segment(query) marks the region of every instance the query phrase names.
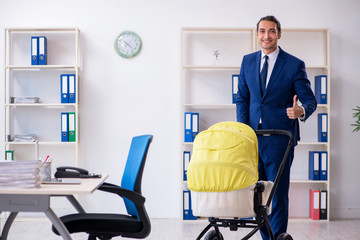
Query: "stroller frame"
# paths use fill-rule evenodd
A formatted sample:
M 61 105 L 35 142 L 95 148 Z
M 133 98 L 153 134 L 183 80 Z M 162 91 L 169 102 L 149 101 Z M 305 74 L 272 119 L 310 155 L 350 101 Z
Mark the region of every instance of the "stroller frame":
M 262 205 L 262 193 L 264 190 L 264 184 L 261 182 L 257 182 L 255 186 L 254 201 L 254 211 L 256 214 L 255 220 L 253 219 L 241 219 L 237 218 L 231 219 L 225 219 L 210 217 L 208 218 L 209 224 L 205 227 L 196 240 L 200 240 L 209 230 L 212 227 L 214 227 L 215 233 L 215 237 L 217 237 L 217 240 L 224 240 L 220 232 L 219 227 L 229 227 L 231 231 L 236 231 L 240 228 L 254 228 L 241 240 L 246 240 L 253 236 L 257 231 L 265 225 L 266 225 L 272 240 L 276 240 L 275 239 L 270 223 L 268 214 L 271 202 L 276 189 L 279 182 L 290 150 L 293 144 L 293 135 L 289 131 L 276 129 L 266 129 L 262 130 L 255 130 L 256 135 L 270 136 L 271 135 L 283 135 L 289 137 L 288 145 L 279 168 L 272 188 L 266 203 L 266 205 Z M 290 235 L 285 233 L 283 233 L 279 236 L 278 240 L 283 239 L 292 239 Z

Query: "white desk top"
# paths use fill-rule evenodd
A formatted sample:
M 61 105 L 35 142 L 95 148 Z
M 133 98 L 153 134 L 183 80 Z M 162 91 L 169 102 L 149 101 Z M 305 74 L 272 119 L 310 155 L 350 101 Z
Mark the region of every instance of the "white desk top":
M 81 184 L 41 184 L 39 188 L 0 188 L 0 194 L 19 194 L 40 195 L 62 195 L 85 194 L 89 194 L 93 192 L 107 179 L 108 175 L 103 173 L 101 178 L 81 178 Z

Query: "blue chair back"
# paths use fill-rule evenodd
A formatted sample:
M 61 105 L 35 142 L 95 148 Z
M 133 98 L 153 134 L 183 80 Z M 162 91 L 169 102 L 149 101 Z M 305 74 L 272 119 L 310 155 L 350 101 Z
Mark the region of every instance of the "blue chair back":
M 152 135 L 144 135 L 140 136 L 133 137 L 130 148 L 128 156 L 121 183 L 121 187 L 141 194 L 141 181 L 147 153 L 149 145 L 152 139 Z M 126 209 L 129 215 L 135 216 L 139 217 L 134 203 L 127 199 L 123 198 L 125 203 Z

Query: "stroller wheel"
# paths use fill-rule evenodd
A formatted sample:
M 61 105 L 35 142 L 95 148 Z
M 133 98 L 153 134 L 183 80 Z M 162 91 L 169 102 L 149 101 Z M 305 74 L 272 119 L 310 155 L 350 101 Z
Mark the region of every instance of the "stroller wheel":
M 278 240 L 293 240 L 293 239 L 290 234 L 286 233 L 282 233 L 282 235 L 281 233 L 277 239 Z
M 215 230 L 211 230 L 211 232 L 210 230 L 206 236 L 205 236 L 204 240 L 220 240 L 224 240 L 224 239 L 221 233 L 219 231 L 220 239 L 218 239 L 218 237 Z

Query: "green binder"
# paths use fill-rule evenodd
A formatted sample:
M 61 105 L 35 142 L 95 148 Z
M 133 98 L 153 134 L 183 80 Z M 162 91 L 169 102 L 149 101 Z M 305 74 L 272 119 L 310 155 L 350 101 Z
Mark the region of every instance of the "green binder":
M 69 142 L 75 142 L 76 140 L 76 125 L 75 116 L 75 112 L 69 112 L 68 115 L 68 122 L 69 120 L 68 124 L 69 138 Z

